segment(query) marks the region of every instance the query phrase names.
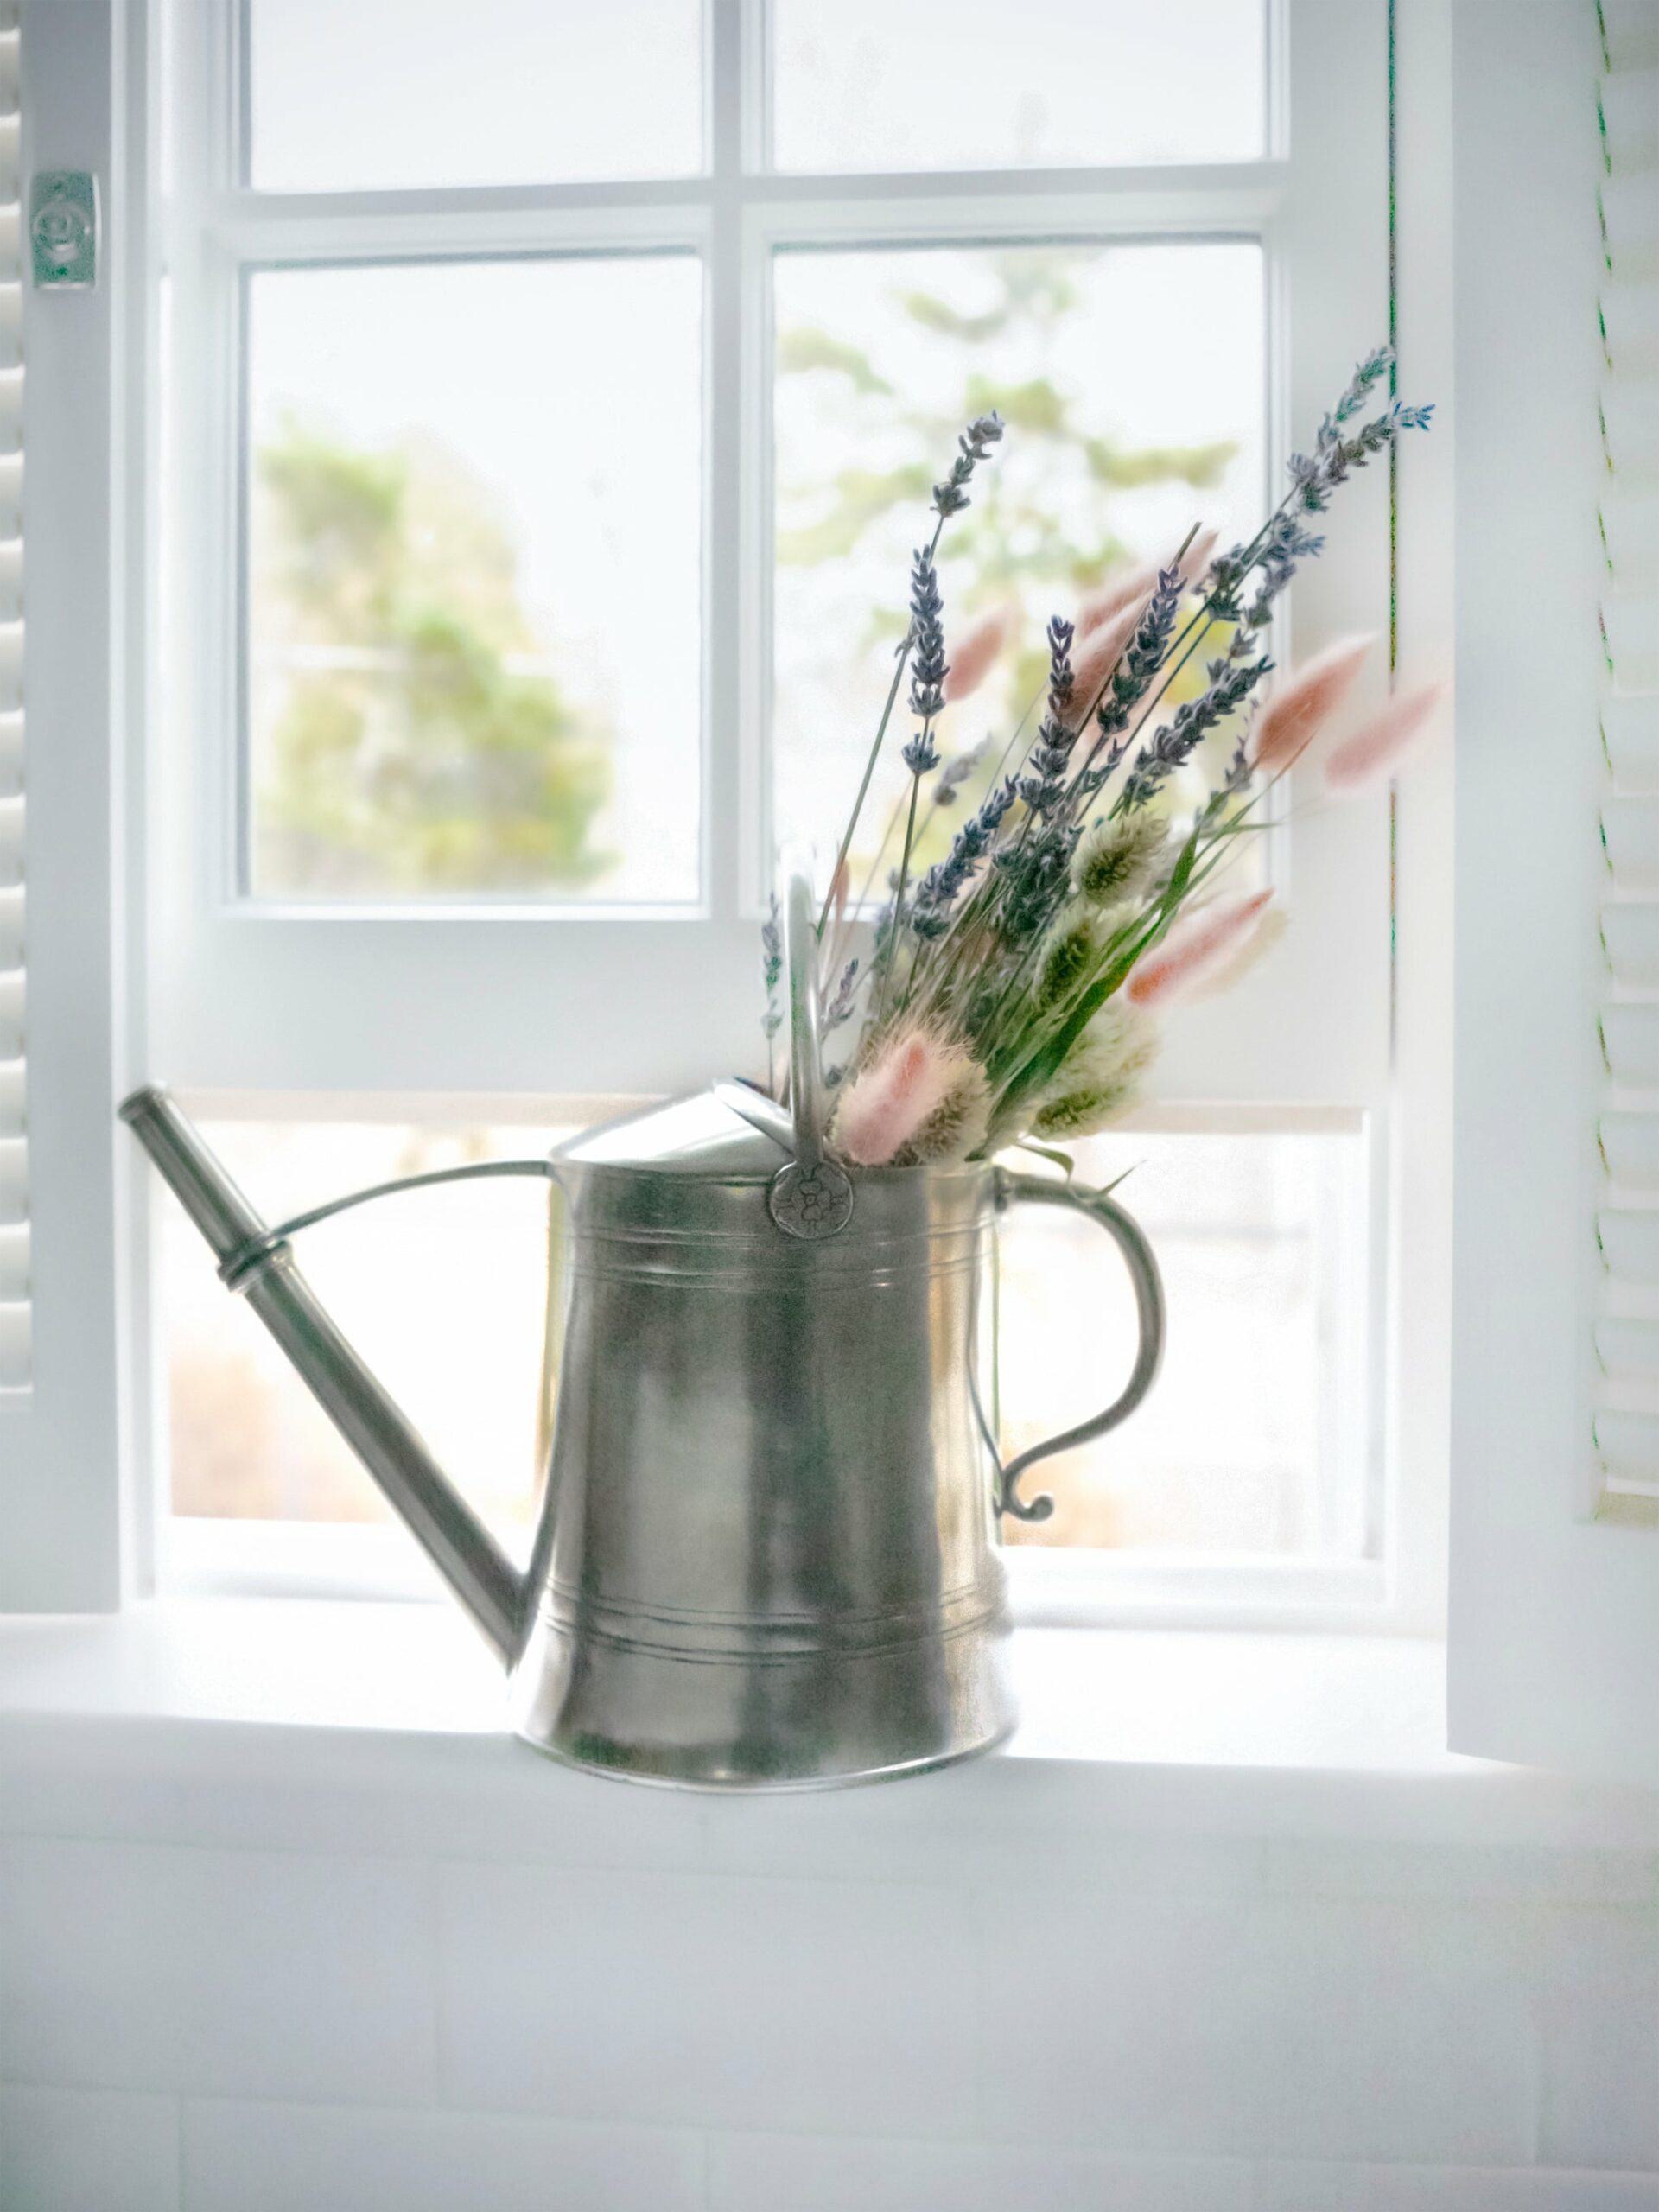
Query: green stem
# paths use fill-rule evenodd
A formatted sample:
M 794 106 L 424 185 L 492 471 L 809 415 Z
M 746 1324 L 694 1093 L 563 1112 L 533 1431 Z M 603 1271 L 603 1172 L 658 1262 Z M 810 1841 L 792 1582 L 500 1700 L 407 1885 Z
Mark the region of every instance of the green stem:
M 914 639 L 913 622 L 899 652 L 893 677 L 850 816 L 838 850 L 814 934 L 821 940 L 834 899 L 835 887 L 849 852 L 881 749 Z M 930 542 L 929 560 L 932 560 L 941 537 L 944 517 L 940 517 Z
M 912 771 L 909 805 L 899 877 L 895 899 L 893 922 L 888 944 L 886 969 L 880 981 L 879 996 L 884 1001 L 896 966 L 903 928 L 905 892 L 914 835 L 921 771 Z M 922 741 L 925 743 L 926 731 L 925 727 Z

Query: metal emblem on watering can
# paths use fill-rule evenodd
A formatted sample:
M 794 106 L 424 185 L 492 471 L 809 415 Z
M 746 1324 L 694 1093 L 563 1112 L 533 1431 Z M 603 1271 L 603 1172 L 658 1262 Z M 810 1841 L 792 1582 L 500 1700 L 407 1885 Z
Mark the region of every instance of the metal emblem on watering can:
M 980 1164 L 847 1173 L 825 1150 L 813 1010 L 815 950 L 804 884 L 789 899 L 791 1109 L 732 1083 L 588 1132 L 540 1161 L 488 1163 L 386 1184 L 268 1229 L 162 1090 L 139 1090 L 120 1111 L 214 1252 L 223 1280 L 245 1298 L 497 1651 L 512 1678 L 518 1731 L 534 1747 L 574 1764 L 637 1779 L 709 1788 L 808 1787 L 924 1770 L 990 1748 L 1013 1729 L 1005 1581 L 995 1537 L 997 1514 L 1045 1518 L 1052 1502 L 1018 1495 L 1027 1466 L 1122 1421 L 1151 1387 L 1162 1348 L 1163 1305 L 1154 1256 L 1133 1220 L 1109 1197 Z M 411 1184 L 513 1173 L 550 1176 L 563 1194 L 563 1336 L 550 1468 L 528 1569 L 513 1567 L 299 1275 L 289 1239 L 318 1218 Z M 1141 1330 L 1135 1367 L 1121 1396 L 1098 1416 L 1001 1466 L 980 1406 L 981 1296 L 999 1211 L 1019 1200 L 1069 1205 L 1090 1215 L 1116 1240 L 1134 1281 Z

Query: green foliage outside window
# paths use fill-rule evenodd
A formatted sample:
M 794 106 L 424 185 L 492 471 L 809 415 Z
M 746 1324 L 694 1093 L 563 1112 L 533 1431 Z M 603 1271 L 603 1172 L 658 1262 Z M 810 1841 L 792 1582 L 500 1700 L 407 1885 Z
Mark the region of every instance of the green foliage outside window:
M 327 895 L 553 892 L 579 888 L 603 873 L 613 857 L 593 842 L 593 822 L 611 791 L 606 730 L 573 705 L 549 673 L 520 601 L 512 539 L 487 490 L 454 454 L 430 440 L 371 454 L 291 423 L 257 454 L 255 604 L 258 610 L 255 683 L 276 679 L 276 692 L 258 750 L 256 887 Z

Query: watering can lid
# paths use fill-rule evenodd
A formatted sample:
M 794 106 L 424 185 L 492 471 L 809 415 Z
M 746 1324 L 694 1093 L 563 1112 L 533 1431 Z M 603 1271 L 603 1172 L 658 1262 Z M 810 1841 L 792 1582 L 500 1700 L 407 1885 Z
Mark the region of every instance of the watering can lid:
M 791 1153 L 784 1137 L 774 1137 L 712 1089 L 636 1111 L 589 1130 L 556 1148 L 552 1156 L 555 1164 L 602 1168 L 635 1168 L 681 1175 L 729 1178 L 736 1173 L 768 1180 Z M 759 1092 L 754 1094 L 756 1116 L 779 1113 Z M 718 1089 L 729 1096 L 740 1087 L 724 1084 Z

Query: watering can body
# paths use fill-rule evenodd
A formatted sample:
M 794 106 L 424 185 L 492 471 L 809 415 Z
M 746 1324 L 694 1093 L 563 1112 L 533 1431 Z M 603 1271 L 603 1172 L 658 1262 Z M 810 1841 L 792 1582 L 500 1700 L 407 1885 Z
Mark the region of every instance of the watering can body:
M 120 1109 L 219 1262 L 482 1630 L 509 1674 L 518 1732 L 540 1751 L 611 1776 L 711 1789 L 817 1787 L 927 1769 L 991 1747 L 1013 1728 L 1005 1579 L 995 1541 L 998 1514 L 1043 1518 L 1051 1502 L 1019 1496 L 1026 1466 L 1124 1419 L 1155 1376 L 1164 1325 L 1156 1265 L 1137 1227 L 1109 1197 L 980 1164 L 849 1173 L 823 1149 L 816 1061 L 817 1020 L 800 899 L 791 935 L 793 1114 L 730 1083 L 592 1131 L 540 1161 L 483 1164 L 404 1182 L 512 1172 L 548 1174 L 558 1188 L 555 1289 L 563 1319 L 550 1465 L 528 1568 L 509 1561 L 303 1281 L 292 1236 L 326 1215 L 404 1185 L 356 1194 L 270 1229 L 162 1089 L 136 1092 Z M 1134 1370 L 1116 1400 L 1094 1419 L 1001 1466 L 979 1394 L 996 1214 L 1016 1198 L 1078 1207 L 1109 1231 L 1130 1271 L 1141 1325 Z
M 779 1154 L 707 1093 L 588 1138 L 558 1154 L 565 1314 L 551 1459 L 532 1619 L 513 1677 L 518 1726 L 530 1740 L 565 1758 L 637 1777 L 718 1786 L 824 1783 L 932 1765 L 999 1741 L 1013 1725 L 1004 1576 L 995 1547 L 993 1484 L 976 1408 L 981 1294 L 995 1217 L 994 1171 L 889 1172 L 861 1179 L 856 1211 L 841 1233 L 820 1241 L 780 1235 L 766 1205 Z

